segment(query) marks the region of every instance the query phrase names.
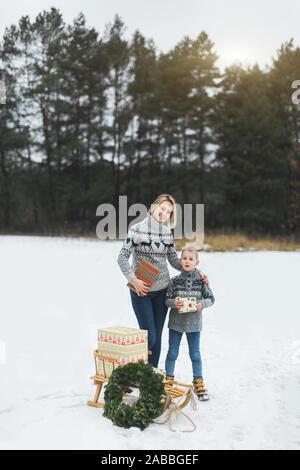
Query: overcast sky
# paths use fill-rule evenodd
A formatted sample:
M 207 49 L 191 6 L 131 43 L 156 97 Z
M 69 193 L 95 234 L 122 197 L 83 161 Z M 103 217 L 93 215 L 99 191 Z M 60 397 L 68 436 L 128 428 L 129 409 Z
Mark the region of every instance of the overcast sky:
M 66 22 L 70 23 L 79 12 L 83 12 L 87 20 L 87 25 L 95 27 L 102 35 L 106 23 L 111 22 L 116 12 L 121 16 L 128 28 L 128 37 L 138 28 L 148 38 L 153 38 L 159 50 L 167 51 L 186 35 L 195 38 L 202 30 L 206 31 L 215 45 L 215 50 L 220 58 L 217 65 L 221 68 L 238 60 L 245 64 L 253 64 L 257 61 L 261 67 L 271 63 L 272 56 L 276 56 L 276 52 L 282 43 L 293 37 L 296 45 L 300 45 L 300 0 L 253 0 L 249 1 L 235 0 L 10 0 L 1 2 L 0 33 L 2 37 L 5 27 L 13 23 L 17 23 L 20 17 L 27 14 L 33 19 L 38 13 L 53 6 L 60 9 Z

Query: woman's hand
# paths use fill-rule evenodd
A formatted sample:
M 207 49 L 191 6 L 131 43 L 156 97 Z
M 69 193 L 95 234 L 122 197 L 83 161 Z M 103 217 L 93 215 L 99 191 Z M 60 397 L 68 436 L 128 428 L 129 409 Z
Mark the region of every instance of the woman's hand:
M 138 296 L 140 296 L 147 295 L 147 294 L 150 289 L 150 287 L 140 279 L 135 279 L 132 281 L 131 282 L 135 289 Z
M 184 307 L 184 303 L 181 299 L 180 297 L 176 297 L 174 303 L 176 308 L 179 310 Z
M 209 282 L 207 275 L 202 272 L 203 271 L 198 271 L 201 277 L 208 286 Z
M 199 311 L 203 308 L 201 302 L 199 302 L 195 305 L 197 306 L 197 311 Z

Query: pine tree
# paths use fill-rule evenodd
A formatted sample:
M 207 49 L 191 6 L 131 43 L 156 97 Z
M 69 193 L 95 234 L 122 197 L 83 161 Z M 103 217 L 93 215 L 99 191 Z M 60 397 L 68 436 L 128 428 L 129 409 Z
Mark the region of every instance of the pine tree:
M 154 42 L 145 38 L 139 31 L 136 31 L 130 47 L 131 57 L 129 73 L 130 79 L 127 92 L 131 100 L 131 111 L 130 134 L 124 149 L 128 165 L 128 188 L 126 192 L 130 202 L 135 194 L 135 200 L 140 200 L 142 186 L 147 180 L 148 194 L 146 194 L 147 201 L 151 199 L 153 194 L 159 191 L 158 186 L 158 176 L 160 171 L 159 154 L 159 149 L 154 135 L 156 112 L 154 100 L 156 84 L 156 52 Z
M 15 223 L 15 218 L 21 215 L 18 210 L 17 193 L 16 176 L 18 173 L 18 168 L 22 167 L 22 151 L 26 146 L 27 134 L 21 122 L 20 109 L 20 98 L 17 85 L 19 74 L 16 64 L 16 57 L 18 57 L 18 50 L 15 45 L 17 40 L 18 33 L 16 27 L 12 26 L 6 29 L 1 46 L 0 57 L 0 78 L 5 84 L 5 103 L 0 104 L 0 223 L 6 230 L 12 228 Z
M 222 91 L 218 96 L 218 104 L 215 117 L 215 130 L 219 147 L 217 153 L 217 159 L 223 165 L 226 176 L 225 184 L 226 206 L 225 216 L 228 222 L 234 230 L 248 230 L 253 233 L 274 230 L 282 224 L 286 207 L 285 202 L 285 185 L 287 174 L 287 168 L 283 153 L 287 147 L 287 143 L 280 122 L 277 118 L 272 97 L 269 89 L 268 74 L 263 72 L 256 65 L 245 70 L 238 66 L 227 68 L 222 84 Z
M 109 101 L 112 105 L 111 125 L 107 125 L 107 130 L 110 140 L 109 145 L 106 146 L 106 154 L 108 151 L 113 173 L 114 196 L 113 201 L 116 208 L 118 207 L 121 180 L 120 173 L 123 166 L 124 154 L 124 143 L 126 134 L 130 121 L 130 111 L 127 93 L 128 81 L 128 69 L 130 57 L 130 50 L 128 42 L 124 37 L 125 33 L 125 25 L 118 15 L 116 15 L 113 23 L 107 25 L 105 34 L 106 52 L 109 62 Z
M 273 59 L 273 63 L 269 73 L 270 88 L 270 92 L 276 112 L 277 119 L 279 120 L 287 143 L 282 149 L 287 166 L 288 171 L 287 180 L 285 183 L 286 195 L 286 205 L 285 216 L 283 224 L 283 229 L 292 233 L 299 233 L 300 227 L 300 211 L 299 172 L 300 164 L 299 160 L 300 124 L 300 109 L 299 105 L 294 104 L 291 97 L 293 90 L 291 87 L 293 82 L 299 79 L 300 61 L 300 48 L 294 46 L 293 39 L 283 44 L 277 52 L 277 56 Z
M 92 171 L 92 166 L 99 158 L 104 161 L 105 141 L 105 113 L 107 104 L 106 89 L 108 85 L 107 81 L 108 67 L 103 42 L 98 40 L 98 33 L 93 29 L 87 29 L 84 15 L 80 13 L 71 26 L 67 27 L 66 46 L 60 55 L 58 63 L 58 72 L 61 82 L 60 87 L 61 105 L 57 112 L 57 118 L 65 117 L 59 128 L 64 130 L 61 141 L 64 158 L 65 171 L 71 184 L 66 188 L 65 197 L 67 216 L 70 222 L 89 220 L 94 211 L 92 205 L 94 194 Z

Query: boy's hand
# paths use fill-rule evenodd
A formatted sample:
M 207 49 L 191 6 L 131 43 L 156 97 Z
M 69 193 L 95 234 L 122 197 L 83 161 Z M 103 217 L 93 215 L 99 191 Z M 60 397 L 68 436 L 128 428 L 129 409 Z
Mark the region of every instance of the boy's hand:
M 176 308 L 177 308 L 179 311 L 182 307 L 183 309 L 184 303 L 181 299 L 180 297 L 176 297 L 174 303 Z
M 197 311 L 200 311 L 203 307 L 201 303 L 202 302 L 198 302 L 196 305 L 197 307 Z

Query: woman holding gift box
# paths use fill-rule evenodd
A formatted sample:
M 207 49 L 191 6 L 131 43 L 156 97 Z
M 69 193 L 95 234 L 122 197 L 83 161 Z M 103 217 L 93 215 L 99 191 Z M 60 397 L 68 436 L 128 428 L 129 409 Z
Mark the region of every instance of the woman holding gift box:
M 174 198 L 168 194 L 162 194 L 155 199 L 151 206 L 145 219 L 130 227 L 122 248 L 118 256 L 117 261 L 123 274 L 131 284 L 130 293 L 132 305 L 140 328 L 148 330 L 148 348 L 152 353 L 149 357 L 149 361 L 154 367 L 158 366 L 161 348 L 161 336 L 167 312 L 165 302 L 167 289 L 170 279 L 167 263 L 167 259 L 173 268 L 181 272 L 181 265 L 174 244 L 173 236 L 171 230 L 176 224 L 176 204 Z M 137 267 L 143 259 L 155 265 L 160 271 L 150 288 L 144 281 L 136 278 L 135 271 Z M 133 257 L 133 263 L 130 267 L 129 260 L 132 253 Z M 202 278 L 207 282 L 207 276 L 201 273 Z

